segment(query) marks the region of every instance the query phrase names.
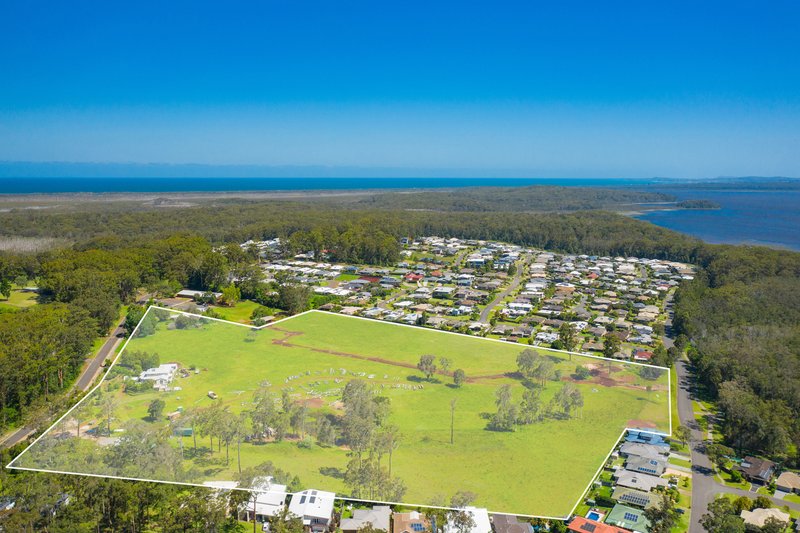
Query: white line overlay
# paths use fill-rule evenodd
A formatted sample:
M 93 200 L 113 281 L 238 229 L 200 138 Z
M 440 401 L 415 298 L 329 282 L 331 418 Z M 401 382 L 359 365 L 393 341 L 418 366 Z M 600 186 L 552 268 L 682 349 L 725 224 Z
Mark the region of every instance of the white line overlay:
M 117 362 L 129 343 L 136 335 L 140 326 L 151 310 L 158 309 L 174 314 L 180 314 L 223 323 L 255 330 L 260 330 L 311 313 L 327 314 L 352 319 L 376 322 L 401 327 L 421 329 L 437 333 L 454 335 L 509 345 L 507 341 L 428 328 L 318 310 L 309 310 L 262 325 L 255 326 L 159 306 L 150 305 L 98 383 L 90 390 L 71 408 L 38 437 L 4 468 L 26 471 L 83 476 L 99 478 L 146 482 L 197 487 L 218 491 L 228 491 L 232 490 L 254 492 L 250 489 L 244 488 L 222 489 L 204 484 L 86 473 L 32 468 L 16 466 L 15 463 L 102 385 L 109 373 Z M 596 478 L 600 473 L 614 450 L 627 432 L 632 431 L 666 437 L 672 436 L 672 394 L 670 368 L 635 362 L 612 360 L 618 364 L 648 367 L 665 370 L 668 377 L 668 390 L 669 432 L 665 433 L 657 431 L 637 428 L 624 428 L 620 435 L 593 476 L 568 515 L 560 517 L 541 515 L 532 515 L 503 511 L 490 511 L 491 514 L 506 514 L 521 517 L 564 521 L 569 520 Z M 400 506 L 452 510 L 456 508 L 404 502 L 395 502 L 344 497 L 336 497 L 337 500 Z M 538 348 L 542 350 L 607 361 L 606 357 L 549 348 Z

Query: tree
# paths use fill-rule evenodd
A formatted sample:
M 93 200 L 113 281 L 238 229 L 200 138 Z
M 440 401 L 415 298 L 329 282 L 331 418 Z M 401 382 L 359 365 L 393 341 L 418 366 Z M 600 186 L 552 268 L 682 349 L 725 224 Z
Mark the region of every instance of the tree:
M 0 276 L 0 295 L 6 299 L 10 298 L 12 290 L 12 285 L 10 280 L 4 277 Z
M 456 369 L 453 374 L 453 382 L 456 387 L 461 387 L 466 380 L 466 375 L 463 369 Z
M 576 365 L 575 378 L 581 380 L 587 379 L 591 374 L 590 370 L 586 367 L 582 365 Z
M 241 298 L 241 292 L 239 288 L 235 285 L 232 284 L 227 286 L 222 289 L 222 295 L 221 299 L 224 304 L 230 306 L 234 306 Z
M 603 352 L 604 357 L 609 358 L 613 358 L 615 354 L 619 351 L 621 344 L 620 338 L 618 336 L 611 334 L 606 334 L 603 340 Z
M 439 357 L 439 365 L 442 371 L 442 372 L 446 374 L 449 369 L 451 365 L 451 361 L 447 358 L 443 357 Z
M 517 416 L 516 409 L 512 402 L 512 395 L 510 385 L 506 384 L 497 389 L 495 403 L 497 407 L 497 411 L 490 419 L 488 429 L 496 431 L 513 431 Z
M 159 419 L 162 415 L 165 407 L 165 402 L 160 399 L 153 399 L 148 406 L 148 414 L 151 421 L 155 421 Z
M 753 503 L 753 508 L 772 508 L 772 502 L 770 498 L 764 495 L 757 495 Z
M 532 377 L 534 372 L 537 367 L 540 357 L 536 351 L 528 348 L 524 350 L 518 355 L 516 359 L 518 370 L 524 377 L 528 378 Z
M 520 410 L 518 422 L 522 424 L 530 424 L 542 420 L 542 402 L 541 402 L 539 390 L 532 388 L 525 390 L 520 406 Z
M 707 532 L 712 533 L 745 533 L 745 525 L 743 519 L 736 513 L 733 502 L 726 498 L 722 497 L 715 500 L 708 505 L 708 512 L 701 517 L 700 523 Z
M 133 304 L 128 307 L 123 327 L 125 329 L 126 335 L 130 336 L 145 314 L 145 311 L 143 307 L 135 304 Z
M 761 533 L 783 533 L 789 527 L 790 523 L 781 520 L 774 516 L 770 516 L 765 520 L 764 524 L 761 528 Z
M 650 533 L 669 533 L 677 522 L 678 518 L 678 513 L 676 509 L 675 502 L 671 494 L 665 491 L 659 504 L 645 509 L 644 515 L 650 523 L 649 530 Z
M 432 355 L 421 355 L 419 363 L 418 361 L 417 367 L 426 377 L 426 379 L 430 381 L 432 377 L 435 373 L 437 368 L 435 362 L 436 358 Z
M 681 444 L 684 448 L 688 443 L 691 437 L 691 431 L 686 425 L 680 425 L 675 429 L 674 436 Z
M 544 356 L 539 362 L 534 371 L 533 374 L 540 382 L 542 387 L 545 387 L 547 381 L 555 375 L 555 365 L 552 360 Z
M 577 338 L 575 330 L 569 322 L 563 322 L 559 328 L 558 332 L 559 334 L 559 339 L 564 350 L 571 352 L 575 349 L 577 342 Z M 570 361 L 572 358 L 572 353 L 570 353 Z

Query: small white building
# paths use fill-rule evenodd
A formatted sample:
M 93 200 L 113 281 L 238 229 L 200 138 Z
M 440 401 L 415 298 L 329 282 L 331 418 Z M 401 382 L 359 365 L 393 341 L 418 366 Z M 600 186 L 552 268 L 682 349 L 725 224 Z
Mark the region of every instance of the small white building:
M 333 515 L 335 494 L 330 492 L 322 491 L 312 489 L 308 489 L 304 491 L 296 493 L 292 496 L 289 508 L 290 513 L 302 519 L 304 526 L 315 532 L 322 532 L 329 528 Z

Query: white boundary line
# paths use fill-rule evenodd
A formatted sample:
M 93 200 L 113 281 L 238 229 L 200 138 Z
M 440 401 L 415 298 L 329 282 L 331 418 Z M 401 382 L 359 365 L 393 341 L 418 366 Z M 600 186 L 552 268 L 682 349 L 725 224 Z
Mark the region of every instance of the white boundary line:
M 254 326 L 174 309 L 150 305 L 135 328 L 103 375 L 101 380 L 72 407 L 12 460 L 5 468 L 27 471 L 69 475 L 75 475 L 117 480 L 147 482 L 197 487 L 213 490 L 236 490 L 252 492 L 245 488 L 222 489 L 204 484 L 86 473 L 31 468 L 15 466 L 14 463 L 27 452 L 102 385 L 107 376 L 119 359 L 130 341 L 135 337 L 140 325 L 153 308 L 176 314 L 180 314 L 242 327 L 254 330 L 260 330 L 311 313 L 317 313 L 417 329 L 437 333 L 450 334 L 468 338 L 501 343 L 507 346 L 514 346 L 502 340 L 445 331 L 367 318 L 317 310 L 310 310 L 259 326 Z M 521 514 L 501 511 L 491 511 L 491 514 L 505 514 L 528 518 L 565 521 L 569 519 L 586 494 L 626 432 L 636 432 L 668 437 L 672 435 L 671 402 L 671 376 L 668 367 L 664 367 L 633 362 L 612 360 L 603 357 L 555 349 L 533 347 L 536 349 L 638 366 L 647 366 L 667 371 L 668 381 L 669 433 L 635 428 L 624 428 L 571 510 L 569 514 L 563 517 Z M 337 500 L 400 506 L 453 510 L 454 508 L 402 502 L 393 502 L 345 497 L 336 497 Z

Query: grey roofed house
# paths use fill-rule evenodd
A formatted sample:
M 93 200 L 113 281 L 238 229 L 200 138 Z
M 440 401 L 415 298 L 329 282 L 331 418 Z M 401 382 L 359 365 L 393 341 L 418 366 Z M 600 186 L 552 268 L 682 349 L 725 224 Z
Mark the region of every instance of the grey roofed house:
M 647 492 L 631 488 L 617 486 L 610 497 L 620 503 L 643 508 L 649 508 L 658 505 L 665 496 L 656 492 Z
M 521 522 L 516 516 L 503 514 L 492 515 L 492 527 L 495 533 L 533 533 L 533 528 L 531 524 L 527 522 Z
M 340 528 L 345 533 L 355 532 L 369 524 L 375 529 L 388 532 L 390 527 L 391 508 L 388 506 L 380 506 L 376 505 L 369 509 L 354 509 L 352 518 L 346 518 L 341 520 Z
M 661 447 L 645 443 L 625 442 L 620 448 L 619 452 L 621 456 L 628 457 L 639 457 L 649 459 L 663 459 L 668 453 L 668 451 Z
M 616 484 L 619 486 L 637 489 L 649 492 L 657 486 L 667 486 L 667 480 L 651 475 L 636 472 L 625 469 L 621 469 L 614 473 L 616 480 Z
M 776 465 L 771 461 L 750 456 L 746 456 L 742 462 L 739 468 L 748 481 L 755 481 L 763 483 L 769 483 L 774 474 Z
M 664 458 L 645 458 L 634 456 L 628 458 L 625 467 L 628 470 L 658 476 L 662 475 L 666 469 L 667 465 L 667 460 Z

